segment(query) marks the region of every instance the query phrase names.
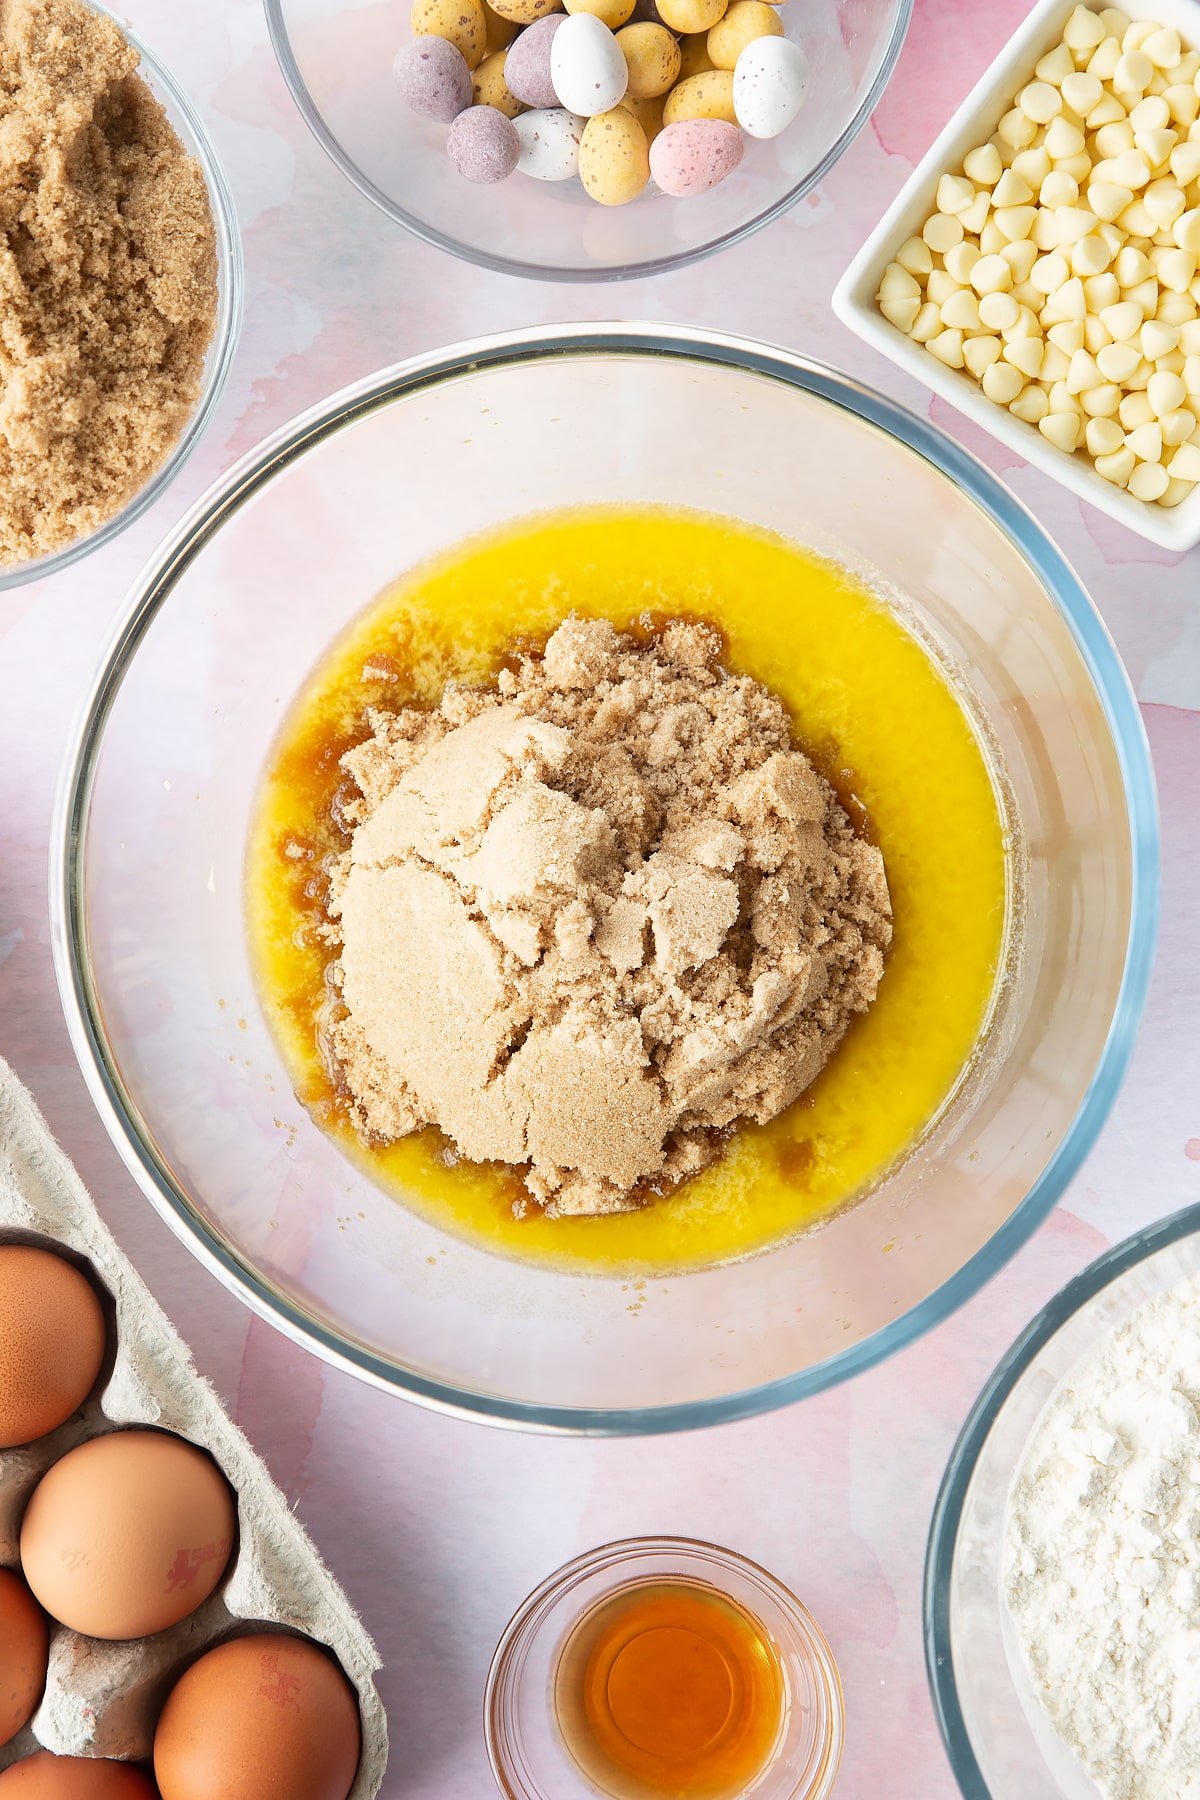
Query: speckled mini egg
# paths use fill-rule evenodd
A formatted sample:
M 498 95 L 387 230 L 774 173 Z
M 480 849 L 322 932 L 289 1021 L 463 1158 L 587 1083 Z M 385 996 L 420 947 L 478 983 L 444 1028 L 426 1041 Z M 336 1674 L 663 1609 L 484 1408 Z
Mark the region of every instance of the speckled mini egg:
M 695 119 L 667 125 L 650 148 L 651 176 L 663 192 L 674 197 L 691 197 L 714 187 L 736 169 L 743 157 L 744 141 L 738 128 L 724 121 Z
M 430 35 L 441 37 L 455 46 L 463 56 L 469 69 L 474 69 L 482 60 L 486 52 L 487 27 L 482 0 L 412 0 L 411 27 L 414 37 Z
M 731 71 L 714 69 L 697 74 L 678 83 L 667 96 L 664 108 L 664 123 L 668 125 L 689 120 L 723 120 L 736 125 L 733 100 L 733 75 Z
M 472 87 L 473 105 L 493 108 L 509 119 L 515 118 L 522 109 L 522 103 L 509 89 L 505 74 L 506 51 L 501 50 L 488 55 L 472 75 Z
M 307 1640 L 277 1632 L 232 1638 L 201 1657 L 183 1675 L 167 1697 L 154 1737 L 154 1768 L 162 1800 L 345 1800 L 354 1782 L 361 1754 L 361 1732 L 357 1699 L 339 1666 L 327 1652 Z
M 0 1800 L 158 1800 L 152 1783 L 142 1771 L 126 1763 L 92 1758 L 60 1757 L 43 1750 L 15 1764 L 0 1775 Z
M 505 78 L 510 91 L 525 105 L 536 108 L 555 108 L 558 104 L 551 74 L 551 48 L 555 35 L 565 20 L 566 14 L 558 13 L 534 23 L 521 33 L 507 53 L 505 68 Z
M 663 24 L 681 36 L 707 32 L 725 14 L 728 0 L 656 0 Z
M 62 1257 L 32 1244 L 0 1245 L 0 1449 L 28 1443 L 55 1430 L 83 1404 L 99 1377 L 106 1349 L 106 1327 L 100 1300 L 83 1272 Z
M 598 18 L 588 12 L 567 16 L 551 44 L 551 74 L 555 92 L 561 106 L 580 117 L 590 117 L 618 106 L 626 91 L 628 72 L 625 60 L 613 34 Z
M 568 14 L 589 13 L 598 18 L 614 33 L 631 18 L 634 8 L 634 0 L 562 0 Z
M 447 153 L 458 174 L 474 184 L 492 184 L 505 180 L 516 168 L 520 152 L 520 142 L 512 121 L 497 109 L 486 106 L 474 106 L 461 113 L 451 124 L 447 139 Z
M 514 124 L 520 147 L 518 171 L 535 179 L 546 181 L 558 181 L 572 178 L 578 171 L 579 147 L 585 120 L 561 108 L 534 110 L 521 114 Z
M 514 22 L 519 27 L 526 26 L 545 16 L 562 10 L 561 0 L 489 0 L 494 10 L 502 17 Z
M 49 1639 L 45 1618 L 24 1582 L 13 1572 L 0 1569 L 0 1746 L 8 1743 L 33 1716 L 44 1688 L 47 1668 Z
M 686 79 L 714 67 L 708 48 L 708 32 L 703 32 L 682 37 L 679 41 L 681 58 L 680 79 Z
M 794 120 L 804 100 L 808 82 L 808 60 L 801 46 L 781 36 L 759 38 L 749 44 L 739 55 L 733 76 L 733 102 L 738 122 L 751 137 L 767 139 L 777 136 Z
M 402 47 L 394 63 L 394 77 L 408 106 L 421 115 L 446 124 L 472 103 L 472 74 L 460 51 L 446 40 L 434 35 L 424 35 Z
M 678 41 L 666 27 L 651 23 L 634 23 L 617 32 L 616 39 L 626 63 L 628 74 L 626 97 L 638 100 L 653 98 L 664 95 L 680 77 L 681 57 Z
M 707 44 L 709 55 L 716 69 L 733 70 L 742 52 L 748 44 L 766 36 L 783 36 L 783 27 L 776 9 L 765 0 L 733 0 L 725 15 L 708 33 Z
M 588 120 L 582 133 L 579 156 L 579 174 L 583 187 L 592 199 L 605 206 L 618 206 L 630 202 L 640 194 L 649 180 L 649 157 L 646 135 L 637 119 L 623 105 Z
M 217 1588 L 230 1559 L 236 1527 L 236 1508 L 230 1487 L 212 1459 L 193 1445 L 167 1432 L 131 1428 L 86 1440 L 52 1466 L 33 1491 L 21 1523 L 20 1560 L 30 1590 L 52 1617 L 84 1636 L 121 1641 L 152 1635 L 187 1618 Z
M 627 94 L 621 103 L 622 107 L 630 112 L 641 126 L 647 141 L 647 145 L 651 144 L 663 128 L 664 96 L 645 99 L 635 99 Z

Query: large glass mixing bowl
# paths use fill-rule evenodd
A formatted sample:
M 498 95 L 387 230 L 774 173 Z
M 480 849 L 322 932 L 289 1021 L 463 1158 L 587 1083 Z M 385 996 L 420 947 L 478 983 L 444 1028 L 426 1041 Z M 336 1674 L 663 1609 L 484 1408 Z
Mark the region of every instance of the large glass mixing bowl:
M 793 0 L 779 15 L 786 34 L 803 44 L 811 67 L 804 107 L 791 126 L 773 141 L 749 141 L 741 168 L 708 194 L 677 201 L 650 189 L 625 207 L 597 206 L 576 181 L 544 182 L 517 174 L 499 186 L 475 186 L 459 177 L 445 153 L 446 126 L 409 113 L 393 80 L 392 67 L 401 44 L 409 40 L 408 7 L 375 0 L 266 0 L 267 21 L 280 66 L 310 130 L 343 173 L 388 216 L 428 242 L 490 269 L 562 281 L 624 279 L 682 266 L 743 238 L 797 201 L 825 176 L 870 116 L 901 54 L 913 0 Z
M 211 1271 L 299 1342 L 384 1387 L 436 1406 L 530 1427 L 593 1432 L 650 1432 L 754 1414 L 815 1391 L 901 1347 L 982 1284 L 1045 1217 L 1095 1139 L 1125 1068 L 1149 976 L 1157 908 L 1157 827 L 1152 772 L 1137 707 L 1106 630 L 1064 559 L 997 480 L 932 427 L 842 376 L 776 349 L 679 329 L 603 325 L 473 342 L 379 374 L 304 415 L 251 454 L 190 513 L 140 578 L 66 760 L 50 870 L 54 942 L 61 991 L 84 1074 L 119 1149 L 148 1196 Z M 477 531 L 556 506 L 650 501 L 727 513 L 807 543 L 900 589 L 921 628 L 959 670 L 1005 775 L 1013 824 L 1024 846 L 1024 925 L 1002 1015 L 973 1073 L 914 1152 L 858 1204 L 815 1231 L 750 1260 L 649 1283 L 632 1308 L 626 1281 L 507 1261 L 448 1235 L 377 1187 L 299 1107 L 257 1001 L 243 925 L 243 853 L 259 778 L 280 722 L 307 675 L 348 621 L 405 568 Z

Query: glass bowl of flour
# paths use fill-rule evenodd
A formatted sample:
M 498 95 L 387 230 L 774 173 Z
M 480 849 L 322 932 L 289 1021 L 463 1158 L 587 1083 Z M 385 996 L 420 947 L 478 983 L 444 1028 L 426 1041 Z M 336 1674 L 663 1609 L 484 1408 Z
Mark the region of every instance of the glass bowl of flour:
M 1200 1219 L 1189 1207 L 1110 1250 L 1061 1291 L 1017 1340 L 981 1394 L 950 1459 L 934 1515 L 927 1561 L 925 1603 L 927 1664 L 940 1727 L 961 1792 L 971 1800 L 1169 1800 L 1200 1792 Z

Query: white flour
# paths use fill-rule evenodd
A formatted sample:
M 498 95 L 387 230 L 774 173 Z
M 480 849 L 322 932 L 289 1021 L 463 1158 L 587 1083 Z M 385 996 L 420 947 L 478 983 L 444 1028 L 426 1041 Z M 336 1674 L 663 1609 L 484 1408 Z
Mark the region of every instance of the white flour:
M 1200 1279 L 1188 1279 L 1137 1312 L 1098 1345 L 1044 1412 L 1008 1501 L 1004 1576 L 1009 1606 L 1034 1683 L 1055 1726 L 1086 1766 L 1101 1792 L 1115 1800 L 1173 1800 L 1177 1796 L 1200 1796 L 1200 1365 Z

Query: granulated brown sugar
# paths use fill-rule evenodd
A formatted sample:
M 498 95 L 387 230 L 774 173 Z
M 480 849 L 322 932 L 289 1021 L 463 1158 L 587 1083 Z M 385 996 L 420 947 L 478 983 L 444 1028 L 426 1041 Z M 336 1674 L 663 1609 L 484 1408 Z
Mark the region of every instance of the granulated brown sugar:
M 355 1124 L 373 1139 L 393 1139 L 434 1122 L 467 1158 L 523 1165 L 528 1193 L 552 1216 L 625 1210 L 707 1164 L 725 1127 L 772 1118 L 808 1087 L 877 989 L 891 932 L 891 907 L 880 851 L 855 835 L 833 791 L 792 743 L 784 705 L 758 682 L 723 670 L 717 636 L 698 623 L 675 621 L 645 644 L 619 634 L 606 622 L 571 618 L 492 688 L 448 688 L 439 710 L 373 714 L 373 736 L 342 759 L 359 792 L 347 810 L 354 837 L 334 874 L 330 907 L 340 1002 L 329 1031 L 329 1050 L 353 1096 Z
M 0 0 L 0 567 L 47 554 L 92 531 L 133 497 L 177 441 L 198 399 L 205 355 L 213 334 L 217 303 L 215 234 L 203 175 L 136 71 L 138 58 L 116 25 L 76 0 Z

